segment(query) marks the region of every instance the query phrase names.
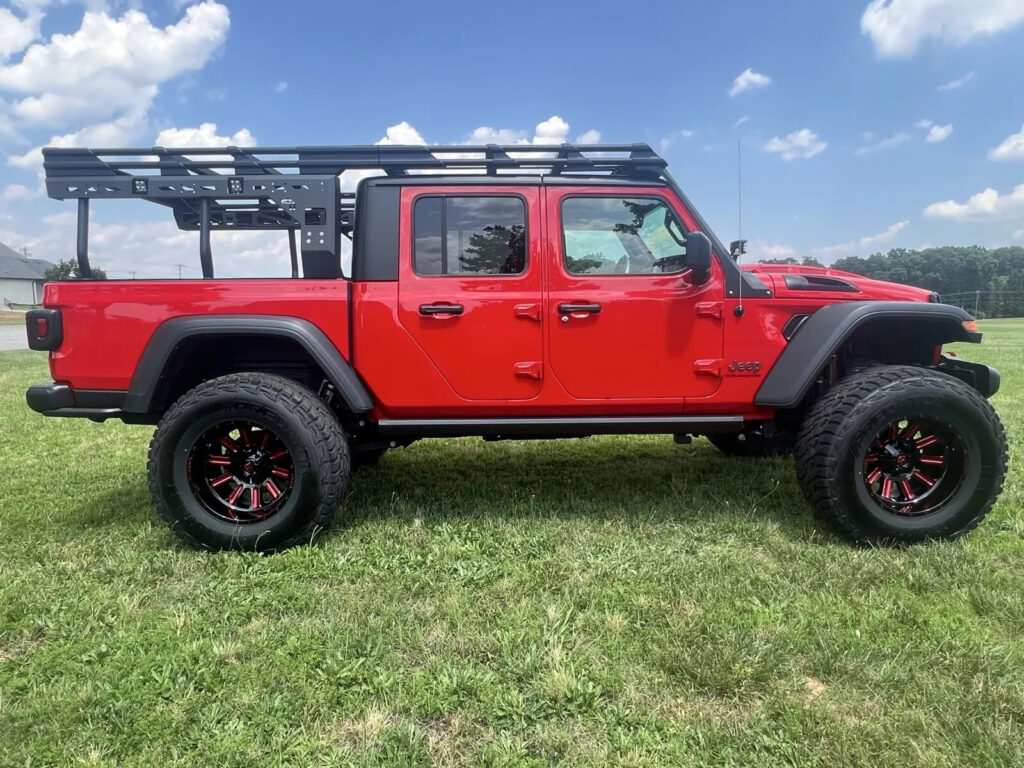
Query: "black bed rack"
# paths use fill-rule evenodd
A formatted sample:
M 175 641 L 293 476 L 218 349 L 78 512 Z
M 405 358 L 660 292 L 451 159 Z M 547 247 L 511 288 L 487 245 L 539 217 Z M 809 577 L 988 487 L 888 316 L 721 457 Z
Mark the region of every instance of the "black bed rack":
M 339 266 L 341 236 L 351 237 L 354 227 L 355 193 L 342 192 L 338 176 L 346 171 L 378 171 L 392 178 L 424 173 L 451 176 L 533 174 L 567 177 L 613 177 L 665 181 L 683 195 L 666 171 L 666 162 L 646 144 L 554 145 L 410 145 L 180 148 L 44 148 L 43 153 L 47 192 L 52 199 L 78 199 L 78 261 L 82 277 L 92 276 L 88 260 L 89 200 L 140 198 L 170 207 L 179 228 L 200 232 L 200 259 L 204 278 L 214 277 L 210 237 L 211 230 L 287 230 L 294 276 L 299 275 L 295 232 L 299 232 L 303 263 Z

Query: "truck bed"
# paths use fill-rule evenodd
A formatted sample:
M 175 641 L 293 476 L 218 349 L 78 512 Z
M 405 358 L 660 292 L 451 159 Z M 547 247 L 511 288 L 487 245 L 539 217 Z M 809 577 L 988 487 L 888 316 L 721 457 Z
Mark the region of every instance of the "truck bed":
M 194 315 L 295 315 L 297 306 L 301 305 L 301 316 L 318 327 L 334 342 L 342 356 L 349 358 L 348 280 L 232 279 L 225 280 L 124 280 L 47 283 L 44 294 L 44 306 L 61 310 L 64 320 L 64 343 L 50 355 L 51 373 L 55 381 L 70 383 L 75 389 L 126 390 L 145 347 L 157 326 L 173 318 Z

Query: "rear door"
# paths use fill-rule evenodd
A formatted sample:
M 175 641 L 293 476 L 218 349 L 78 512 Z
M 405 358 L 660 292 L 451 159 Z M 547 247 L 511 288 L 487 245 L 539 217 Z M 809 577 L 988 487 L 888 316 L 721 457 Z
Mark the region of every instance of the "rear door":
M 444 187 L 403 187 L 399 282 L 399 320 L 459 397 L 469 400 L 529 400 L 540 393 L 543 377 L 542 358 L 539 187 L 466 186 Z
M 554 249 L 545 301 L 545 316 L 549 321 L 549 352 L 552 374 L 575 399 L 651 400 L 708 397 L 718 389 L 722 372 L 724 282 L 720 267 L 715 263 L 709 281 L 695 285 L 685 267 L 685 233 L 695 228 L 695 221 L 664 188 L 548 187 L 546 213 Z

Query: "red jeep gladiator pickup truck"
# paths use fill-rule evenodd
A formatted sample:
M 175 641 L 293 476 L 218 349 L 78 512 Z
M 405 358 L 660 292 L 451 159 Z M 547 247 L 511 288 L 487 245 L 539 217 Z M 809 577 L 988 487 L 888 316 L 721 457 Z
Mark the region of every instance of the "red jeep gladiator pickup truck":
M 26 317 L 30 347 L 48 351 L 52 381 L 27 390 L 28 405 L 42 414 L 156 425 L 147 467 L 155 508 L 181 538 L 198 548 L 277 550 L 311 539 L 343 502 L 352 466 L 374 462 L 384 451 L 427 437 L 480 436 L 486 439 L 565 438 L 607 433 L 664 433 L 683 441 L 704 434 L 725 454 L 755 456 L 793 451 L 799 483 L 816 515 L 858 542 L 905 542 L 961 536 L 979 523 L 1001 491 L 1008 455 L 1003 427 L 987 400 L 1000 385 L 996 370 L 943 354 L 943 343 L 981 341 L 973 318 L 928 291 L 820 268 L 737 265 L 743 241 L 723 246 L 649 146 L 637 144 L 580 146 L 389 146 L 181 149 L 45 149 L 48 195 L 78 201 L 78 261 L 87 279 L 89 203 L 94 199 L 137 197 L 170 207 L 180 228 L 197 231 L 203 280 L 65 281 L 46 285 L 44 306 Z M 293 279 L 216 279 L 210 232 L 229 229 L 285 230 L 290 246 Z M 382 175 L 362 179 L 355 194 L 341 192 L 339 173 L 370 170 Z M 351 276 L 341 272 L 342 237 L 351 241 Z

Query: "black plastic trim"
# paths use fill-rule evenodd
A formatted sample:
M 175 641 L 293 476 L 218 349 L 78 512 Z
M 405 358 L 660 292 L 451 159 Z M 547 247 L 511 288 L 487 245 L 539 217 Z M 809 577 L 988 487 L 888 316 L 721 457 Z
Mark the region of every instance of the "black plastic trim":
M 63 340 L 63 334 L 62 315 L 59 309 L 33 309 L 26 313 L 25 319 L 28 345 L 30 349 L 40 351 L 52 351 L 58 349 Z M 45 336 L 38 336 L 36 332 L 36 325 L 38 319 L 46 319 L 48 331 Z
M 360 184 L 356 202 L 352 266 L 353 280 L 373 282 L 378 281 L 397 281 L 399 258 L 400 187 L 380 185 L 378 179 L 364 179 Z
M 828 305 L 818 310 L 805 322 L 780 355 L 758 390 L 754 401 L 757 406 L 787 408 L 798 405 L 827 361 L 856 329 L 867 321 L 880 318 L 901 319 L 922 319 L 945 326 L 945 333 L 939 343 L 958 341 L 980 343 L 981 334 L 967 331 L 961 323 L 973 320 L 966 311 L 950 305 L 915 302 L 877 301 L 873 302 L 847 302 Z
M 807 314 L 798 314 L 792 316 L 786 323 L 783 328 L 783 336 L 788 341 L 792 339 L 811 315 Z
M 136 368 L 124 405 L 124 412 L 140 414 L 149 413 L 158 387 L 168 373 L 166 365 L 174 350 L 186 339 L 201 336 L 274 336 L 294 340 L 309 353 L 335 387 L 350 410 L 355 413 L 367 413 L 372 407 L 371 397 L 353 369 L 323 332 L 313 324 L 303 319 L 283 316 L 245 315 L 179 316 L 160 325 L 153 334 Z
M 59 417 L 82 417 L 97 420 L 120 417 L 126 393 L 122 391 L 108 390 L 72 390 L 69 385 L 50 382 L 31 386 L 26 392 L 26 401 L 31 409 L 46 416 Z
M 817 276 L 810 276 L 795 274 L 784 274 L 783 279 L 788 289 L 796 291 L 848 292 L 853 293 L 860 293 L 860 289 L 848 282 L 837 278 Z
M 947 355 L 943 355 L 941 361 L 937 367 L 939 371 L 949 374 L 963 381 L 975 389 L 987 399 L 997 393 L 1000 387 L 1001 379 L 999 371 L 991 366 L 967 361 Z
M 378 430 L 383 436 L 441 437 L 481 436 L 494 437 L 518 436 L 525 437 L 575 437 L 596 434 L 658 434 L 736 432 L 742 429 L 744 421 L 742 416 L 668 416 L 653 417 L 613 417 L 583 418 L 579 417 L 430 419 L 385 419 L 378 422 Z

